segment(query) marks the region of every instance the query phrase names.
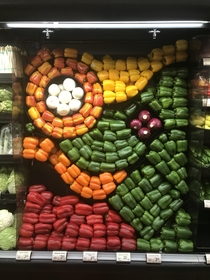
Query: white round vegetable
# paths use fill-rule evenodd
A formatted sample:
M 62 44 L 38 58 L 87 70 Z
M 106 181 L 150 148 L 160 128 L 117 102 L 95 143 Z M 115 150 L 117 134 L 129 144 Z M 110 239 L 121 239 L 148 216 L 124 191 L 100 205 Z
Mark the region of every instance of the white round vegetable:
M 48 96 L 46 100 L 46 104 L 48 108 L 52 109 L 56 109 L 57 108 L 59 104 L 59 100 L 57 96 Z
M 56 84 L 51 84 L 48 89 L 48 93 L 53 96 L 57 96 L 60 92 L 60 89 L 58 85 Z
M 72 97 L 70 92 L 66 90 L 62 90 L 59 94 L 58 98 L 61 103 L 69 103 L 71 101 Z
M 57 108 L 57 112 L 60 116 L 64 116 L 68 115 L 70 110 L 69 105 L 68 105 L 64 103 L 60 103 Z
M 82 104 L 80 100 L 76 99 L 72 99 L 70 103 L 69 102 L 69 107 L 71 111 L 75 111 L 74 112 L 79 110 L 80 109 Z
M 63 82 L 63 86 L 65 90 L 72 91 L 76 86 L 76 82 L 71 78 L 66 78 Z
M 59 84 L 58 87 L 59 85 L 60 90 L 64 90 L 63 84 Z
M 72 92 L 72 94 L 73 98 L 77 99 L 81 99 L 84 95 L 84 90 L 80 87 L 75 87 Z

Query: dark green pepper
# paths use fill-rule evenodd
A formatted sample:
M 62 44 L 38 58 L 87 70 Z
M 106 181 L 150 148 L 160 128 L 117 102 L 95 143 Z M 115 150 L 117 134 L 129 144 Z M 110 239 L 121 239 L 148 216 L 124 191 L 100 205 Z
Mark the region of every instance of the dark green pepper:
M 115 210 L 119 211 L 123 208 L 124 204 L 121 198 L 118 194 L 115 194 L 115 195 L 109 198 L 108 200 L 109 202 Z
M 172 129 L 176 127 L 176 120 L 174 119 L 164 119 L 164 128 L 167 129 Z
M 88 170 L 92 172 L 100 172 L 100 163 L 95 161 L 90 161 L 89 165 L 88 166 Z
M 182 152 L 179 153 L 174 155 L 174 158 L 179 165 L 182 166 L 186 165 L 188 161 L 186 155 Z
M 142 178 L 140 173 L 139 170 L 135 169 L 137 170 L 132 171 L 132 174 L 131 172 L 130 176 L 134 182 L 138 184 L 140 182 Z
M 136 186 L 135 182 L 130 178 L 132 177 L 127 176 L 129 177 L 125 177 L 127 178 L 123 181 L 126 186 L 131 190 L 136 187 Z
M 121 159 L 125 159 L 129 157 L 132 153 L 133 152 L 132 147 L 128 146 L 124 148 L 117 151 L 118 155 Z
M 133 196 L 137 202 L 141 201 L 144 197 L 145 196 L 143 192 L 140 187 L 136 187 L 134 188 L 130 191 Z
M 154 220 L 154 218 L 148 211 L 144 211 L 143 215 L 141 216 L 140 220 L 143 224 L 147 226 L 152 224 Z
M 176 171 L 179 176 L 181 180 L 185 180 L 188 176 L 187 171 L 185 167 L 182 167 L 180 168 Z
M 143 225 L 140 220 L 139 218 L 134 218 L 130 223 L 131 226 L 137 231 L 141 231 L 143 229 Z
M 154 231 L 155 232 L 153 228 L 149 225 L 149 226 L 144 227 L 140 232 L 140 237 L 141 235 L 144 239 L 145 240 L 150 240 L 153 235 L 154 235 Z
M 188 104 L 188 99 L 183 97 L 175 97 L 174 99 L 173 97 L 172 108 L 176 109 L 174 108 L 181 107 L 186 107 Z
M 189 188 L 187 184 L 184 180 L 181 180 L 176 186 L 175 184 L 175 188 L 180 191 L 181 194 L 186 194 L 189 190 Z
M 189 116 L 188 109 L 187 107 L 178 107 L 174 109 L 175 117 L 175 118 L 180 119 L 188 119 Z
M 172 201 L 172 199 L 170 195 L 166 194 L 167 195 L 163 195 L 157 202 L 158 206 L 162 209 L 166 209 Z
M 137 216 L 138 218 L 142 217 L 143 214 L 145 210 L 140 206 L 142 205 L 137 204 L 135 208 L 133 209 L 132 210 L 136 217 Z
M 157 164 L 155 166 L 158 171 L 163 175 L 165 176 L 169 174 L 170 172 L 170 170 L 168 166 L 165 161 L 161 160 L 163 161 L 161 161 Z
M 167 109 L 170 108 L 173 103 L 173 99 L 170 97 L 161 97 L 160 96 L 159 101 L 163 109 Z
M 78 149 L 81 149 L 84 145 L 84 143 L 81 138 L 76 138 L 72 140 L 72 145 Z
M 105 155 L 106 154 L 100 151 L 93 151 L 91 156 L 91 160 L 93 161 L 100 162 L 104 162 L 106 158 Z
M 170 156 L 174 156 L 175 155 L 177 151 L 176 150 L 176 142 L 173 140 L 171 140 L 167 142 L 164 144 L 164 146 L 166 150 Z
M 157 152 L 160 152 L 164 147 L 163 143 L 158 139 L 156 139 L 152 141 L 150 145 L 150 149 Z
M 155 173 L 155 168 L 151 165 L 145 165 L 141 170 L 141 172 L 145 178 L 150 179 Z
M 123 196 L 122 199 L 127 206 L 131 209 L 134 209 L 136 207 L 137 203 L 135 199 L 129 191 L 128 193 Z
M 117 140 L 117 136 L 116 133 L 113 132 L 109 130 L 105 131 L 104 130 L 103 141 L 109 141 L 113 142 Z
M 85 133 L 82 137 L 83 142 L 87 145 L 91 146 L 92 145 L 94 140 L 92 138 L 89 134 L 90 133 Z
M 148 192 L 152 190 L 153 188 L 150 182 L 147 178 L 143 178 L 138 184 L 138 185 L 144 192 Z
M 131 152 L 133 153 L 129 156 L 128 156 L 127 160 L 130 165 L 131 165 L 137 162 L 139 158 L 139 157 L 135 152 Z
M 161 160 L 161 158 L 158 153 L 154 151 L 150 151 L 147 155 L 146 153 L 146 157 L 147 159 L 150 163 L 155 165 L 156 164 L 160 162 Z
M 117 140 L 113 142 L 115 143 L 114 144 L 117 150 L 123 149 L 123 148 L 127 147 L 128 143 L 126 140 Z
M 169 193 L 172 198 L 172 199 L 176 199 L 180 198 L 180 192 L 177 190 L 173 189 L 169 191 Z
M 189 73 L 189 71 L 187 67 L 181 67 L 177 69 L 177 75 L 176 76 L 180 78 L 186 79 L 188 77 Z
M 124 220 L 130 223 L 135 217 L 135 216 L 131 209 L 127 206 L 123 206 L 119 213 L 120 213 L 120 214 L 123 218 Z
M 80 154 L 79 150 L 75 147 L 73 147 L 73 148 L 69 150 L 67 154 L 69 159 L 70 159 L 71 162 L 75 162 L 80 158 Z
M 170 131 L 169 135 L 169 139 L 174 141 L 181 140 L 185 140 L 186 138 L 186 132 L 183 131 L 179 129 L 174 129 Z
M 103 172 L 114 172 L 116 169 L 116 167 L 114 163 L 101 162 L 100 165 L 100 171 Z
M 163 225 L 165 221 L 164 220 L 159 217 L 161 216 L 157 216 L 154 220 L 152 224 L 152 228 L 156 231 L 158 231 Z
M 127 168 L 128 166 L 128 161 L 125 159 L 120 159 L 116 161 L 115 164 L 117 170 L 122 170 Z
M 186 140 L 177 140 L 176 142 L 177 152 L 183 152 L 187 151 L 188 147 L 188 141 Z
M 94 140 L 91 146 L 91 148 L 94 152 L 94 150 L 99 151 L 103 151 L 104 145 L 104 143 L 102 141 Z
M 152 100 L 149 104 L 150 108 L 156 112 L 159 112 L 162 108 L 162 107 L 158 100 L 156 99 Z
M 177 69 L 174 67 L 166 67 L 167 68 L 163 68 L 161 71 L 162 76 L 168 76 L 175 77 L 177 74 Z
M 171 160 L 171 158 L 167 151 L 165 150 L 167 149 L 163 149 L 163 150 L 157 153 L 160 155 L 161 159 L 167 162 Z
M 115 163 L 118 159 L 119 161 L 119 157 L 117 153 L 118 152 L 106 152 L 105 155 L 105 161 L 108 163 Z
M 34 132 L 35 128 L 36 127 L 32 124 L 34 123 L 28 123 L 26 124 L 25 125 L 26 131 L 32 133 Z
M 162 177 L 159 173 L 155 173 L 157 174 L 154 174 L 154 176 L 152 176 L 149 180 L 152 185 L 152 186 L 154 189 L 158 187 L 162 181 Z
M 174 79 L 173 77 L 164 75 L 164 76 L 161 77 L 159 81 L 159 85 L 161 86 L 172 87 L 174 83 Z
M 167 164 L 171 170 L 173 170 L 177 171 L 180 167 L 180 166 L 174 158 L 173 158 L 168 162 L 167 163 Z
M 105 140 L 103 144 L 103 148 L 105 152 L 115 152 L 116 150 L 116 148 L 114 144 L 110 141 Z
M 175 252 L 177 252 L 178 246 L 177 242 L 176 242 L 172 240 L 163 240 L 164 246 L 164 252 L 170 253 Z
M 154 95 L 153 92 L 149 91 L 144 91 L 146 92 L 142 92 L 140 95 L 140 99 L 142 104 L 148 103 L 154 99 Z
M 158 138 L 163 144 L 167 142 L 168 141 L 168 137 L 166 133 L 161 133 Z
M 145 144 L 141 142 L 137 143 L 133 148 L 133 151 L 140 157 L 141 156 L 145 153 L 146 149 L 147 148 Z
M 116 130 L 117 139 L 121 139 L 119 140 L 124 139 L 128 139 L 131 135 L 131 129 L 129 128 L 124 128 L 124 129 L 117 131 Z
M 186 97 L 188 96 L 188 92 L 187 89 L 179 86 L 174 86 L 173 89 L 173 97 Z
M 187 83 L 184 79 L 179 77 L 175 77 L 174 80 L 174 86 L 183 87 L 183 88 L 187 88 Z
M 154 204 L 152 208 L 149 210 L 153 217 L 157 217 L 159 214 L 161 209 L 160 208 L 157 204 Z
M 129 106 L 124 109 L 124 113 L 129 117 L 130 116 L 136 111 L 137 107 L 138 106 L 134 103 L 130 104 Z
M 87 160 L 89 160 L 90 159 L 92 155 L 92 151 L 90 147 L 88 145 L 84 145 L 82 148 L 81 147 L 79 151 L 81 155 L 82 156 Z
M 192 241 L 193 240 L 180 239 L 178 242 L 178 251 L 184 253 L 194 252 L 193 251 L 194 245 Z
M 177 238 L 182 239 L 187 239 L 191 237 L 192 236 L 192 232 L 188 226 L 184 226 L 176 225 L 174 227 L 176 235 Z
M 164 245 L 163 244 L 162 240 L 159 238 L 151 238 L 150 241 L 151 251 L 155 251 L 157 252 L 162 251 Z
M 137 248 L 137 250 L 142 251 L 149 252 L 150 250 L 150 242 L 146 240 L 143 238 L 137 238 L 137 244 L 136 242 Z
M 183 204 L 183 200 L 179 198 L 180 199 L 177 199 L 173 201 L 169 204 L 169 206 L 175 213 L 179 208 L 180 210 L 180 208 Z
M 181 180 L 177 172 L 173 170 L 167 175 L 166 174 L 166 179 L 171 183 L 175 185 L 179 184 L 179 183 Z
M 157 95 L 155 96 L 160 97 L 171 97 L 172 95 L 172 88 L 165 86 L 161 86 L 159 87 L 158 88 Z
M 146 195 L 140 202 L 140 205 L 146 210 L 150 210 L 153 206 L 152 202 L 150 200 Z
M 64 153 L 68 153 L 68 151 L 70 151 L 73 147 L 71 140 L 67 139 L 63 140 L 63 141 L 59 143 L 59 146 Z
M 114 117 L 113 115 L 114 119 L 123 120 L 127 120 L 127 116 L 126 115 L 123 111 L 118 110 L 114 113 Z
M 139 140 L 135 135 L 131 135 L 127 140 L 127 144 L 132 147 L 136 146 L 139 142 Z
M 163 119 L 174 119 L 175 115 L 173 110 L 167 109 L 162 109 L 160 112 L 159 117 Z
M 175 122 L 176 122 L 176 126 L 177 128 L 184 127 L 188 126 L 189 122 L 188 123 L 188 119 L 176 119 Z
M 101 131 L 109 130 L 110 128 L 110 126 L 109 121 L 100 120 L 97 122 L 97 126 L 96 127 Z
M 191 223 L 191 216 L 185 211 L 181 209 L 176 213 L 175 219 L 176 223 L 181 226 L 189 226 Z
M 95 128 L 89 132 L 90 136 L 95 140 L 101 141 L 105 140 L 102 138 L 104 137 L 102 133 L 98 128 Z
M 166 227 L 162 227 L 160 234 L 160 237 L 163 241 L 164 239 L 169 240 L 174 240 L 175 238 L 175 230 L 171 228 Z
M 159 192 L 163 195 L 167 194 L 171 188 L 172 187 L 170 183 L 168 182 L 162 182 L 158 187 Z
M 89 165 L 89 161 L 88 161 L 83 157 L 81 157 L 77 160 L 76 164 L 80 169 L 85 170 L 87 169 Z
M 125 129 L 126 127 L 126 125 L 124 121 L 120 120 L 112 120 L 109 125 L 110 125 L 110 130 L 113 132 L 119 131 Z
M 173 214 L 173 211 L 169 208 L 167 208 L 160 211 L 160 217 L 165 221 L 169 219 Z
M 116 194 L 121 195 L 119 196 L 123 196 L 129 192 L 129 190 L 127 186 L 123 183 L 119 184 L 116 188 Z
M 104 109 L 102 113 L 102 117 L 108 118 L 112 119 L 114 115 L 115 110 L 111 109 Z
M 146 194 L 149 198 L 152 203 L 156 202 L 159 198 L 160 200 L 161 194 L 156 188 L 155 190 L 153 190 L 149 192 Z

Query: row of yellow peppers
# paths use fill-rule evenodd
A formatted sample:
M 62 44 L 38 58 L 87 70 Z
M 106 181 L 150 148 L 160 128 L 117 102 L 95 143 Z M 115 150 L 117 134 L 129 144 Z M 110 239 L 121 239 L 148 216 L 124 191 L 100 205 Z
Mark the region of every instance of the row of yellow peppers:
M 59 173 L 64 182 L 69 185 L 70 189 L 85 198 L 92 198 L 95 200 L 102 200 L 106 198 L 108 194 L 112 193 L 115 190 L 116 186 L 126 178 L 127 174 L 125 170 L 118 171 L 113 174 L 109 172 L 103 172 L 98 175 L 91 176 L 88 172 L 79 170 L 81 169 L 75 165 L 71 163 L 67 156 L 48 138 L 40 139 L 37 137 L 32 136 L 30 137 L 25 137 L 23 141 L 23 150 L 22 154 L 25 159 L 35 159 L 39 161 L 44 162 L 49 161 L 53 165 L 55 170 Z

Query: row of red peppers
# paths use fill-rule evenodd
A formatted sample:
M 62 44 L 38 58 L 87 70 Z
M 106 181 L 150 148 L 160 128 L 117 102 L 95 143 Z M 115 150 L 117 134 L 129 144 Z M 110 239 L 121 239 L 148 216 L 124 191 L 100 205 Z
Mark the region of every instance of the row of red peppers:
M 124 222 L 117 212 L 109 208 L 107 202 L 97 202 L 92 205 L 87 204 L 80 201 L 78 196 L 74 195 L 58 196 L 47 190 L 44 185 L 34 185 L 29 188 L 22 220 L 22 224 L 19 231 L 18 250 L 80 250 L 78 251 L 91 250 L 102 251 L 106 250 L 113 251 L 117 250 L 132 251 L 136 250 L 136 241 L 135 230 L 129 225 Z

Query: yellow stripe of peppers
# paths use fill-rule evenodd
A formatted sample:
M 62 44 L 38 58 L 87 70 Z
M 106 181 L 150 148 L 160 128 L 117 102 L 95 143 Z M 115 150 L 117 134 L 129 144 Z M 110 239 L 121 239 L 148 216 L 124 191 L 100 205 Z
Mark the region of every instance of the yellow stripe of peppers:
M 114 102 L 116 98 L 116 96 L 115 92 L 114 92 L 110 90 L 105 90 L 103 94 L 104 102 L 105 104 L 109 104 Z
M 98 72 L 97 71 L 97 75 L 99 79 L 101 82 L 105 80 L 109 79 L 109 74 L 107 70 L 103 70 Z
M 102 71 L 103 67 L 103 63 L 100 61 L 96 59 L 93 59 L 90 65 L 91 69 L 97 72 Z
M 109 56 L 108 55 L 104 57 L 103 58 L 103 67 L 105 70 L 114 69 L 115 68 L 115 64 L 116 64 L 114 60 Z
M 140 71 L 142 71 L 146 70 L 150 68 L 150 61 L 146 58 L 142 58 L 144 59 L 139 59 L 138 62 L 138 67 Z
M 188 41 L 183 39 L 179 39 L 181 40 L 177 40 L 175 44 L 176 48 L 176 51 L 186 51 L 188 48 Z
M 127 70 L 136 69 L 137 69 L 137 65 L 138 67 L 137 63 L 137 59 L 134 57 L 127 57 L 126 62 L 126 66 Z
M 126 87 L 126 93 L 129 98 L 133 97 L 138 94 L 138 89 L 136 85 L 130 85 Z
M 153 73 L 157 72 L 162 69 L 163 65 L 161 61 L 157 60 L 153 61 L 151 63 L 151 69 Z
M 146 86 L 148 82 L 147 78 L 140 76 L 140 77 L 135 83 L 135 85 L 140 92 L 145 86 Z
M 162 49 L 164 53 L 164 55 L 170 55 L 175 53 L 175 46 L 173 45 L 166 45 L 162 47 Z
M 123 102 L 127 100 L 127 94 L 125 92 L 121 91 L 117 92 L 116 93 L 116 102 L 118 103 Z
M 120 71 L 125 70 L 126 70 L 126 63 L 124 59 L 119 59 L 116 61 L 115 68 Z
M 114 91 L 115 89 L 115 81 L 113 80 L 104 80 L 103 83 L 103 90 L 106 91 Z
M 109 69 L 109 79 L 112 80 L 116 81 L 119 80 L 119 71 L 115 69 Z
M 151 79 L 153 75 L 153 71 L 152 71 L 148 69 L 146 70 L 145 70 L 141 72 L 141 76 L 145 77 L 148 81 L 149 80 Z
M 174 54 L 169 54 L 171 55 L 164 55 L 163 58 L 163 64 L 166 65 L 166 66 L 171 64 L 175 62 L 176 58 Z
M 120 75 L 119 80 L 125 82 L 123 83 L 128 83 L 129 81 L 129 73 L 126 71 L 120 71 Z
M 93 55 L 87 52 L 83 53 L 83 54 L 81 58 L 82 59 L 80 60 L 88 65 L 90 65 L 94 57 L 93 56 Z
M 140 76 L 140 71 L 137 69 L 132 69 L 128 71 L 129 73 L 131 83 L 132 82 L 133 82 L 137 81 Z
M 115 87 L 114 91 L 117 92 L 124 92 L 126 88 L 126 84 L 122 81 L 118 81 L 120 80 L 116 81 L 115 82 Z

